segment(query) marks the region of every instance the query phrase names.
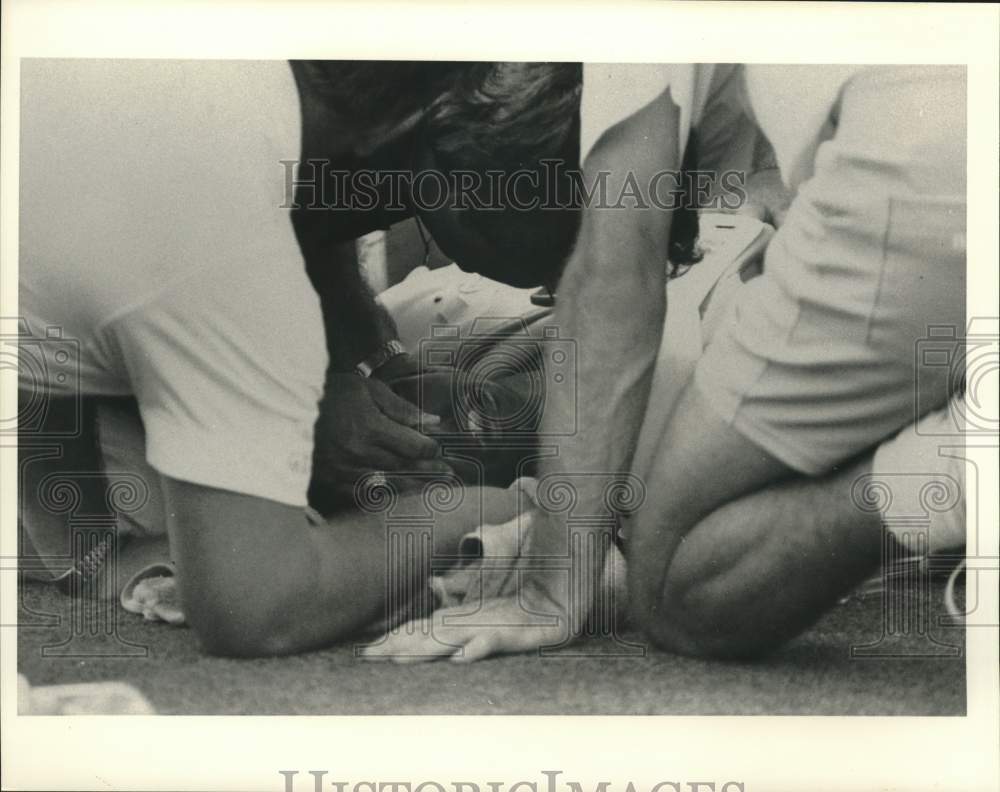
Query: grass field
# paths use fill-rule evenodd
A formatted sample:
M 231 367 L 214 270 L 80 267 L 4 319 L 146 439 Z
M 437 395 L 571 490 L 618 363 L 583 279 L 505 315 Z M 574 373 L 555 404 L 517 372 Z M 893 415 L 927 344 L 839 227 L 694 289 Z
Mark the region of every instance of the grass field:
M 649 649 L 639 656 L 526 656 L 499 658 L 465 666 L 443 663 L 402 666 L 357 660 L 350 644 L 294 657 L 259 660 L 232 660 L 204 656 L 190 630 L 143 622 L 140 617 L 117 611 L 117 632 L 86 638 L 74 632 L 68 599 L 38 584 L 25 584 L 21 590 L 18 642 L 19 671 L 34 685 L 123 679 L 139 688 L 161 714 L 580 714 L 699 714 L 962 715 L 966 710 L 963 630 L 936 625 L 941 610 L 941 585 L 931 589 L 931 637 L 959 648 L 958 656 L 927 656 L 942 647 L 916 635 L 877 644 L 882 651 L 891 645 L 898 657 L 851 658 L 851 645 L 878 643 L 883 634 L 882 599 L 878 593 L 852 598 L 835 608 L 807 633 L 766 659 L 754 662 L 712 662 L 679 657 Z M 614 641 L 594 645 L 607 651 Z

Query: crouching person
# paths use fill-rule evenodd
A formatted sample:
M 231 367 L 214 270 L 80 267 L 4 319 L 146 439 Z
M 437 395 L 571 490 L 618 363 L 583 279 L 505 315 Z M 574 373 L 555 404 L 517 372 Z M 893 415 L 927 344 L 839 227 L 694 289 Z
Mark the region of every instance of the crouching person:
M 950 327 L 953 360 L 965 325 L 965 77 L 961 68 L 775 68 L 746 66 L 741 80 L 746 101 L 773 147 L 783 180 L 793 196 L 784 221 L 766 249 L 762 273 L 741 288 L 670 413 L 649 422 L 662 407 L 649 395 L 658 346 L 672 343 L 660 334 L 663 316 L 673 309 L 663 297 L 663 268 L 672 213 L 646 210 L 590 212 L 562 282 L 563 316 L 582 353 L 580 405 L 601 404 L 590 425 L 565 448 L 559 466 L 568 470 L 631 469 L 645 481 L 649 498 L 625 524 L 631 615 L 653 641 L 667 649 L 694 654 L 741 656 L 767 651 L 798 634 L 878 566 L 883 547 L 881 514 L 858 499 L 855 482 L 908 472 L 898 464 L 925 435 L 911 426 L 956 401 L 960 375 L 915 354 L 933 327 Z M 612 173 L 612 181 L 636 171 L 642 184 L 658 168 L 672 168 L 662 129 L 677 129 L 677 114 L 667 92 L 606 132 L 591 154 L 591 166 Z M 946 518 L 936 547 L 964 542 L 960 518 Z M 943 465 L 934 450 L 920 453 L 932 475 Z M 634 454 L 643 433 L 654 435 L 648 455 Z M 613 377 L 601 374 L 614 361 Z
M 208 652 L 241 656 L 283 654 L 328 645 L 385 616 L 389 591 L 410 591 L 427 575 L 426 563 L 387 564 L 387 546 L 424 547 L 445 558 L 465 532 L 489 517 L 503 518 L 506 493 L 467 488 L 440 519 L 396 529 L 379 510 L 349 509 L 323 520 L 306 508 L 321 396 L 329 382 L 331 334 L 339 326 L 323 313 L 333 303 L 317 295 L 289 214 L 283 161 L 299 159 L 302 134 L 300 99 L 292 69 L 281 62 L 37 60 L 23 70 L 20 295 L 22 362 L 29 347 L 52 351 L 52 366 L 20 368 L 20 509 L 22 568 L 78 594 L 94 590 L 114 596 L 128 577 L 151 560 L 173 559 L 180 595 L 176 608 L 159 614 L 183 614 Z M 433 420 L 377 382 L 350 375 L 335 381 L 366 387 L 365 414 L 347 417 L 396 440 L 384 454 L 405 468 L 418 458 L 447 485 L 447 468 L 434 463 L 438 445 L 415 427 Z M 412 128 L 458 65 L 417 68 L 395 114 L 396 120 L 344 135 L 340 145 L 348 154 Z M 108 494 L 125 477 L 133 485 L 134 503 Z M 399 511 L 426 507 L 419 494 L 399 502 Z M 111 511 L 119 523 L 110 531 L 94 529 Z M 354 361 L 336 361 L 336 372 L 350 372 Z M 343 338 L 357 328 L 342 322 Z
M 578 351 L 576 391 L 547 400 L 543 432 L 573 423 L 577 430 L 559 441 L 559 456 L 543 462 L 544 474 L 574 480 L 573 512 L 586 516 L 603 512 L 607 476 L 630 472 L 644 484 L 645 502 L 622 517 L 630 618 L 654 643 L 673 652 L 724 657 L 758 655 L 801 633 L 841 597 L 877 570 L 885 548 L 883 514 L 868 484 L 882 481 L 900 501 L 915 498 L 910 486 L 894 486 L 914 473 L 947 485 L 952 508 L 930 522 L 931 550 L 964 545 L 962 463 L 938 455 L 932 425 L 957 425 L 963 375 L 938 361 L 959 359 L 965 323 L 965 74 L 960 67 L 743 67 L 697 67 L 686 92 L 708 100 L 678 107 L 681 87 L 658 81 L 657 67 L 594 67 L 624 73 L 583 75 L 584 179 L 630 201 L 589 206 L 559 287 L 556 321 Z M 725 131 L 747 106 L 771 145 L 791 202 L 770 215 L 783 220 L 764 254 L 762 272 L 737 289 L 677 399 L 664 404 L 654 383 L 664 375 L 659 360 L 674 342 L 663 321 L 677 308 L 665 286 L 675 250 L 683 209 L 654 194 L 660 174 L 698 166 L 696 142 L 731 153 L 742 149 Z M 590 602 L 567 591 L 562 570 L 544 571 L 545 560 L 606 543 L 608 529 L 541 513 L 550 524 L 535 548 L 539 562 L 507 607 L 545 615 L 574 631 L 585 623 Z M 541 630 L 529 635 L 495 630 L 484 653 L 527 650 L 556 643 L 558 634 Z M 577 580 L 595 578 L 593 553 L 573 556 Z M 928 336 L 935 336 L 938 357 L 916 354 Z M 463 640 L 480 640 L 471 624 Z M 705 157 L 700 168 L 720 167 Z

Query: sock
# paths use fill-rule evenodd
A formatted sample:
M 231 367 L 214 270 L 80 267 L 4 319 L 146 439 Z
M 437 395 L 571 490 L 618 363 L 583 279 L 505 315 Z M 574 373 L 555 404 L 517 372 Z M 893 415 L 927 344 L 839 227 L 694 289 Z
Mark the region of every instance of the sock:
M 961 425 L 964 395 L 956 393 L 945 407 L 924 416 L 878 447 L 873 458 L 873 480 L 884 485 L 888 500 L 882 509 L 882 517 L 887 529 L 904 545 L 916 551 L 915 535 L 926 529 L 928 533 L 927 554 L 964 546 L 966 540 L 965 459 L 942 455 L 939 450 L 956 444 L 956 420 Z

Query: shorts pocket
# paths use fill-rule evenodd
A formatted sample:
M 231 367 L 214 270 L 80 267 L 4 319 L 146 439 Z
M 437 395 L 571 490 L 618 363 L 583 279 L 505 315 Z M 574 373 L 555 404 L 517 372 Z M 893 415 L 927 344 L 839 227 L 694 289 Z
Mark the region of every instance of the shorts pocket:
M 869 326 L 869 342 L 878 347 L 886 346 L 902 354 L 913 355 L 913 342 L 927 336 L 930 328 L 953 327 L 957 336 L 964 332 L 966 293 L 966 202 L 964 198 L 929 196 L 889 197 L 886 229 L 883 242 L 881 274 Z

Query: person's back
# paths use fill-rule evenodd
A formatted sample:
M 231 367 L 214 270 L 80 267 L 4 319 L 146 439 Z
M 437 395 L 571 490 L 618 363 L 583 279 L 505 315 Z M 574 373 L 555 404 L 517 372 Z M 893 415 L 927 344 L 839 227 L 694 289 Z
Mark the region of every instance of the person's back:
M 24 104 L 21 115 L 20 312 L 35 326 L 57 324 L 83 344 L 80 389 L 86 394 L 135 392 L 126 379 L 141 372 L 123 369 L 129 350 L 114 347 L 119 327 L 152 320 L 175 302 L 190 310 L 197 301 L 222 321 L 252 328 L 294 306 L 304 333 L 310 326 L 308 311 L 317 307 L 302 266 L 287 210 L 281 209 L 285 179 L 278 158 L 297 158 L 299 125 L 295 86 L 285 62 L 83 60 L 27 60 L 22 69 Z M 301 351 L 282 349 L 281 355 L 300 355 L 288 368 L 315 382 L 324 361 L 320 337 L 318 354 L 309 336 L 302 336 Z M 205 324 L 189 327 L 191 345 L 208 343 L 214 318 L 199 317 Z M 259 288 L 257 305 L 239 299 L 250 288 Z M 261 333 L 260 343 L 277 342 L 277 333 Z
M 375 514 L 354 510 L 322 522 L 305 508 L 320 437 L 329 434 L 317 419 L 319 398 L 380 391 L 382 401 L 361 400 L 368 413 L 352 409 L 350 400 L 323 402 L 353 434 L 366 421 L 380 428 L 380 459 L 349 458 L 349 446 L 327 441 L 320 468 L 335 457 L 366 468 L 394 456 L 393 439 L 421 462 L 438 444 L 413 428 L 417 409 L 376 380 L 355 376 L 363 355 L 328 366 L 331 340 L 365 341 L 359 277 L 333 259 L 318 281 L 292 217 L 288 162 L 299 162 L 304 139 L 301 96 L 287 62 L 27 61 L 22 68 L 20 255 L 22 330 L 19 398 L 24 405 L 44 400 L 40 421 L 19 424 L 21 521 L 25 549 L 77 594 L 112 575 L 124 541 L 135 547 L 135 539 L 74 526 L 73 517 L 123 511 L 112 493 L 119 471 L 108 466 L 144 454 L 147 465 L 125 465 L 140 498 L 154 490 L 180 584 L 183 612 L 208 651 L 229 654 L 284 654 L 323 645 L 376 620 L 394 597 L 390 589 L 426 575 L 426 568 L 402 558 L 398 581 L 387 552 L 433 540 L 445 552 L 492 507 L 493 493 L 473 493 L 438 525 L 419 524 L 416 540 Z M 375 64 L 332 62 L 333 75 L 354 74 L 353 81 L 330 82 L 335 95 L 323 101 L 364 103 L 363 85 L 382 74 L 410 80 L 383 84 L 400 107 L 369 107 L 369 122 L 345 121 L 332 149 L 350 157 L 372 140 L 388 140 L 408 129 L 447 82 L 467 70 L 464 64 Z M 135 398 L 139 416 L 116 424 L 119 434 L 96 437 L 103 399 Z M 29 350 L 51 350 L 56 337 L 62 340 L 53 366 L 27 364 Z M 430 459 L 422 470 L 440 483 L 440 460 Z M 499 492 L 501 513 L 509 497 Z
M 302 506 L 308 478 L 312 428 L 326 363 L 318 301 L 305 275 L 287 211 L 282 209 L 283 171 L 279 160 L 297 157 L 300 129 L 294 80 L 284 62 L 81 60 L 37 60 L 24 63 L 21 144 L 20 312 L 34 338 L 55 327 L 79 349 L 78 374 L 39 383 L 30 367 L 21 366 L 22 388 L 43 388 L 54 397 L 135 396 L 144 423 L 147 460 L 160 473 L 206 486 L 218 487 Z M 61 535 L 51 542 L 27 520 L 34 542 L 57 554 L 67 539 Z
M 21 401 L 44 400 L 41 422 L 21 427 L 21 520 L 28 544 L 54 576 L 87 568 L 74 553 L 68 518 L 45 499 L 45 485 L 58 477 L 82 494 L 79 513 L 101 513 L 117 471 L 109 471 L 95 434 L 96 408 L 106 397 L 134 397 L 141 417 L 128 441 L 142 449 L 150 466 L 137 470 L 143 492 L 164 492 L 159 522 L 169 522 L 190 504 L 177 502 L 171 483 L 258 500 L 301 515 L 309 479 L 313 429 L 327 361 L 319 303 L 306 275 L 285 204 L 283 160 L 296 160 L 301 140 L 296 86 L 286 62 L 90 60 L 30 60 L 22 64 L 20 239 Z M 52 435 L 61 417 L 77 426 L 66 437 Z M 43 443 L 59 442 L 61 459 L 42 454 Z M 46 362 L 45 357 L 68 351 L 72 359 Z M 108 478 L 103 489 L 86 484 L 102 474 Z M 62 339 L 58 353 L 48 340 Z

